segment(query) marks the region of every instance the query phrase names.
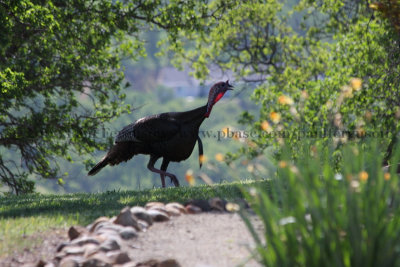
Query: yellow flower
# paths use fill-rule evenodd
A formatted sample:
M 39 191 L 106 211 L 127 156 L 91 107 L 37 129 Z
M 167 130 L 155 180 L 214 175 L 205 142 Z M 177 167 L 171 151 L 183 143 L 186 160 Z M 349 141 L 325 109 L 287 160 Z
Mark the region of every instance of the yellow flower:
M 360 182 L 356 180 L 351 180 L 350 185 L 352 189 L 356 192 L 359 192 L 360 191 L 359 186 L 360 188 Z
M 200 155 L 199 158 L 199 160 L 201 163 L 205 163 L 207 161 L 207 157 L 204 155 Z
M 377 3 L 373 3 L 369 4 L 369 6 L 370 8 L 375 10 L 379 10 L 379 4 Z
M 230 202 L 229 202 L 225 205 L 225 209 L 230 212 L 236 212 L 240 210 L 240 206 L 238 204 Z
M 308 92 L 306 90 L 302 90 L 304 91 L 301 91 L 301 98 L 306 99 L 309 97 Z
M 288 166 L 287 165 L 286 161 L 280 161 L 278 164 L 278 165 L 280 168 L 284 168 Z
M 285 95 L 281 95 L 280 97 L 279 95 L 278 102 L 279 104 L 284 105 L 292 105 L 293 103 L 293 102 L 292 98 L 289 97 Z
M 247 140 L 247 142 L 246 142 L 248 146 L 253 148 L 257 148 L 257 144 L 252 141 Z
M 359 179 L 362 181 L 366 181 L 368 178 L 368 173 L 364 171 L 363 171 L 359 173 Z
M 316 146 L 314 145 L 310 147 L 310 151 L 312 156 L 315 156 L 318 152 L 318 150 Z
M 366 132 L 364 128 L 360 127 L 362 128 L 358 128 L 357 130 L 357 134 L 360 138 L 361 137 L 365 136 Z
M 400 119 L 400 107 L 398 107 L 400 106 L 396 107 L 395 116 L 396 119 Z
M 190 169 L 186 171 L 185 178 L 187 182 L 188 182 L 190 186 L 193 186 L 195 183 L 195 177 L 194 179 L 193 171 Z
M 384 173 L 384 178 L 386 181 L 390 180 L 391 176 L 390 173 Z
M 351 86 L 353 90 L 358 91 L 362 88 L 362 80 L 359 78 L 352 78 L 350 81 L 350 86 Z
M 217 161 L 222 162 L 224 159 L 224 155 L 221 153 L 217 153 L 215 156 L 215 158 Z
M 331 109 L 333 105 L 333 102 L 330 100 L 328 100 L 325 105 L 327 109 Z
M 365 116 L 365 117 L 367 121 L 371 121 L 373 115 L 372 114 L 370 111 L 366 111 Z
M 275 112 L 271 112 L 270 115 L 271 120 L 275 123 L 278 123 L 280 120 L 281 119 L 281 115 L 279 113 Z
M 252 172 L 254 171 L 254 165 L 250 164 L 248 165 L 247 166 L 247 171 L 251 173 Z
M 272 128 L 268 122 L 267 121 L 263 121 L 261 124 L 261 128 L 265 131 L 269 133 L 272 132 Z
M 353 88 L 347 85 L 342 87 L 343 96 L 347 98 L 352 98 L 353 96 Z

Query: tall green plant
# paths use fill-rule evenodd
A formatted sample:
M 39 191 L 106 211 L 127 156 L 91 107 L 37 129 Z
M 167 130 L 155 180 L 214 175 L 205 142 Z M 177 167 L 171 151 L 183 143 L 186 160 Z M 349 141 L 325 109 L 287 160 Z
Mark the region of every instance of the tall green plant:
M 259 236 L 247 217 L 244 218 L 257 243 L 257 251 L 260 261 L 267 266 L 398 266 L 400 262 L 400 201 L 398 185 L 399 181 L 395 165 L 386 171 L 381 168 L 383 154 L 376 141 L 368 141 L 365 146 L 358 144 L 346 144 L 341 150 L 343 158 L 337 171 L 334 165 L 332 154 L 333 146 L 328 147 L 311 145 L 307 142 L 303 142 L 301 147 L 302 157 L 292 162 L 292 149 L 284 148 L 281 161 L 279 161 L 277 175 L 271 179 L 270 190 L 263 188 L 253 188 L 247 196 L 252 206 L 264 225 L 264 232 Z M 392 161 L 399 162 L 399 152 Z

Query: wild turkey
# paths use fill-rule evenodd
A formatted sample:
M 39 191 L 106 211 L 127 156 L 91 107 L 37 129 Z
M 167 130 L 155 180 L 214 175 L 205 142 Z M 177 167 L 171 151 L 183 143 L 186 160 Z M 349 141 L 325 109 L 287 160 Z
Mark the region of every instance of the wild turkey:
M 124 161 L 130 160 L 134 155 L 141 154 L 146 154 L 150 155 L 150 159 L 148 163 L 147 168 L 153 172 L 160 174 L 162 187 L 165 187 L 165 176 L 169 177 L 175 186 L 179 186 L 179 182 L 175 175 L 166 171 L 170 161 L 179 162 L 188 158 L 191 154 L 197 141 L 199 146 L 199 154 L 202 155 L 202 145 L 201 140 L 198 135 L 199 128 L 205 118 L 208 118 L 214 105 L 219 101 L 228 90 L 232 90 L 234 87 L 227 82 L 219 82 L 213 85 L 210 90 L 207 104 L 198 108 L 184 112 L 172 112 L 149 116 L 142 118 L 131 124 L 123 128 L 117 135 L 113 146 L 102 160 L 89 171 L 88 175 L 94 175 L 107 165 L 116 165 Z M 159 158 L 163 158 L 160 170 L 153 166 Z

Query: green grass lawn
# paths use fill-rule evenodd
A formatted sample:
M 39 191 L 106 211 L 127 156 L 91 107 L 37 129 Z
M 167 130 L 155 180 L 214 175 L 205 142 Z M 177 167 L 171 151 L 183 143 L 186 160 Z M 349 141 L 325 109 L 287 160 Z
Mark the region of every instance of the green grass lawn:
M 201 186 L 144 190 L 140 191 L 110 191 L 102 193 L 81 193 L 58 195 L 48 195 L 38 194 L 19 196 L 0 197 L 0 257 L 6 255 L 14 250 L 20 250 L 34 245 L 31 239 L 27 239 L 26 236 L 31 236 L 51 230 L 65 228 L 74 225 L 87 225 L 100 216 L 114 216 L 125 206 L 143 205 L 148 202 L 152 201 L 171 202 L 175 201 L 182 203 L 191 199 L 208 199 L 214 197 L 219 197 L 229 200 L 233 200 L 242 197 L 241 186 L 254 186 L 266 183 L 264 182 L 244 181 L 242 182 L 229 183 L 210 186 L 205 185 Z M 38 238 L 36 242 L 42 242 Z

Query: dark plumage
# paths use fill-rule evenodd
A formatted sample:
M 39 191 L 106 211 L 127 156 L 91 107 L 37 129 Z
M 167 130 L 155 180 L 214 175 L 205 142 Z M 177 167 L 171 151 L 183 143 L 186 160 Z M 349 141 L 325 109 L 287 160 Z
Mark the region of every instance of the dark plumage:
M 210 90 L 207 104 L 201 107 L 185 112 L 172 112 L 144 117 L 125 127 L 116 136 L 115 143 L 104 158 L 89 171 L 88 175 L 94 175 L 107 165 L 116 165 L 121 162 L 130 160 L 134 155 L 141 154 L 146 154 L 150 155 L 150 159 L 148 163 L 148 169 L 156 173 L 160 174 L 162 185 L 165 188 L 165 176 L 169 177 L 175 186 L 179 186 L 179 182 L 175 175 L 167 172 L 169 161 L 178 162 L 186 159 L 191 155 L 197 140 L 199 147 L 199 154 L 202 155 L 202 145 L 201 140 L 198 135 L 200 125 L 209 116 L 214 104 L 220 100 L 227 90 L 232 90 L 233 87 L 227 82 L 219 82 L 213 85 Z M 154 164 L 159 158 L 163 158 L 162 164 L 160 169 L 155 169 Z

